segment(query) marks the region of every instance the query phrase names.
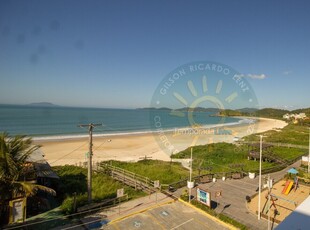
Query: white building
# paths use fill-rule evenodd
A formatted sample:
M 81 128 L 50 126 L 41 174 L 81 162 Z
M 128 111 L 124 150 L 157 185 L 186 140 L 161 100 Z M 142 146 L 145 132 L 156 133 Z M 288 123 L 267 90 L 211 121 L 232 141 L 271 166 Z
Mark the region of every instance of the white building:
M 291 119 L 290 118 L 290 114 L 286 113 L 288 114 L 283 115 L 283 118 L 287 120 Z
M 286 113 L 288 114 L 283 115 L 283 118 L 287 120 L 292 119 L 290 118 L 297 119 L 305 119 L 307 117 L 305 113 L 294 114 L 290 114 Z

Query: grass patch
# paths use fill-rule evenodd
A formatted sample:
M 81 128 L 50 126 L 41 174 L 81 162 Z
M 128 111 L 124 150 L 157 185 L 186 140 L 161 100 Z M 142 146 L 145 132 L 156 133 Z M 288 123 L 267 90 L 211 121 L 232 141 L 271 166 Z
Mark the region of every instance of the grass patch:
M 111 161 L 112 165 L 129 171 L 149 178 L 152 180 L 159 180 L 161 184 L 169 184 L 183 179 L 188 177 L 188 170 L 183 167 L 180 163 L 174 162 L 167 162 L 156 160 L 141 160 L 143 161 L 133 162 L 129 162 Z
M 200 169 L 202 174 L 205 173 L 213 173 L 236 172 L 240 171 L 249 172 L 257 172 L 259 167 L 259 161 L 247 160 L 249 148 L 247 144 L 241 145 L 237 145 L 229 143 L 214 143 L 212 144 L 193 147 L 193 169 L 196 170 Z M 272 130 L 263 133 L 264 137 L 264 142 L 268 142 L 283 143 L 287 144 L 308 146 L 308 139 L 309 131 L 307 127 L 293 124 L 290 124 L 279 131 Z M 283 160 L 289 164 L 296 160 L 299 157 L 307 153 L 308 149 L 303 149 L 291 147 L 272 146 L 270 152 L 264 154 L 273 154 L 275 157 Z M 270 172 L 282 169 L 280 164 L 269 162 L 262 162 L 262 167 L 263 171 Z M 173 155 L 173 158 L 190 158 L 190 148 Z M 247 141 L 254 141 L 259 142 L 259 137 L 255 134 L 243 138 Z
M 272 148 L 273 154 L 278 157 L 287 161 L 291 161 L 296 159 L 297 158 L 303 156 L 306 152 L 307 154 L 307 150 L 303 149 L 291 148 L 275 146 L 275 147 Z
M 62 199 L 62 203 L 60 207 L 65 214 L 69 214 L 73 213 L 74 192 L 76 192 L 77 207 L 79 207 L 87 204 L 87 169 L 75 166 L 56 166 L 52 168 L 58 175 L 60 178 L 60 182 L 57 191 L 57 196 Z M 146 195 L 143 191 L 136 191 L 132 188 L 121 183 L 102 173 L 98 174 L 94 174 L 92 180 L 92 194 L 93 202 L 98 202 L 102 201 L 106 199 L 115 198 L 116 196 L 117 189 L 124 188 L 124 193 L 128 195 L 130 199 L 137 198 Z
M 279 131 L 272 130 L 264 132 L 263 135 L 265 136 L 264 139 L 265 142 L 286 143 L 290 144 L 308 146 L 309 142 L 308 138 L 309 136 L 309 131 L 308 127 L 299 125 L 289 124 L 281 130 Z M 246 141 L 259 141 L 259 137 L 257 135 L 259 134 L 254 134 L 248 136 L 244 138 Z
M 193 147 L 193 167 L 196 171 L 200 168 L 202 171 L 202 173 L 218 173 L 223 172 L 254 171 L 258 170 L 259 165 L 259 161 L 251 161 L 247 160 L 248 149 L 247 146 L 237 146 L 233 144 L 227 143 L 215 143 L 213 144 L 198 146 Z M 173 154 L 173 158 L 190 158 L 190 148 L 189 148 L 174 155 Z M 274 163 L 266 162 L 262 162 L 262 168 L 269 168 L 274 166 Z

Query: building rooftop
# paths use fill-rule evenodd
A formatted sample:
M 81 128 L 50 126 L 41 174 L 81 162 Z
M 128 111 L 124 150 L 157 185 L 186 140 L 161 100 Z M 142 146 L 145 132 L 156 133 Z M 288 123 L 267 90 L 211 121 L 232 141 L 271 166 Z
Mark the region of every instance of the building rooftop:
M 27 161 L 28 162 L 32 163 L 36 174 L 38 178 L 39 177 L 52 178 L 59 179 L 59 178 L 55 172 L 51 169 L 51 167 L 45 159 L 44 157 L 44 153 L 39 149 L 35 151 L 30 155 L 28 156 Z
M 304 230 L 309 229 L 310 223 L 310 196 L 308 196 L 308 198 L 301 203 L 295 210 L 280 223 L 276 229 L 277 230 Z

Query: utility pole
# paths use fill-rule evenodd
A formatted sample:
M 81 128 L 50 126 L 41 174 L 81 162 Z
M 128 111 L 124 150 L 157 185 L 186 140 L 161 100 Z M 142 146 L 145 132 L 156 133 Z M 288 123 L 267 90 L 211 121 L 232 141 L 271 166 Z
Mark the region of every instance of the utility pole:
M 92 201 L 92 144 L 93 146 L 92 141 L 93 128 L 97 126 L 102 126 L 102 124 L 95 124 L 92 123 L 88 124 L 82 124 L 78 126 L 81 127 L 88 127 L 89 133 L 89 145 L 88 162 L 88 174 L 87 181 L 88 199 L 88 203 L 91 203 Z
M 260 156 L 259 171 L 259 189 L 258 204 L 258 220 L 262 219 L 261 218 L 261 178 L 262 162 L 262 141 L 263 137 L 264 136 L 260 135 Z

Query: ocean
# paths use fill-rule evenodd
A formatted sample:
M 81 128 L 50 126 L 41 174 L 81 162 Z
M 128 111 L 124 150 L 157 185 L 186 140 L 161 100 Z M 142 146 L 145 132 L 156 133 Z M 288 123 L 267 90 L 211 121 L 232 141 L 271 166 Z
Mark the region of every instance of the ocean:
M 11 135 L 26 135 L 34 137 L 49 138 L 57 138 L 87 136 L 88 132 L 87 128 L 80 128 L 79 124 L 100 123 L 104 126 L 97 126 L 94 130 L 94 134 L 101 135 L 131 134 L 136 133 L 146 133 L 155 131 L 156 127 L 152 127 L 152 110 L 140 109 L 116 109 L 94 108 L 53 107 L 20 106 L 14 105 L 0 105 L 0 132 L 7 132 Z M 177 118 L 171 115 L 169 110 L 157 110 L 155 113 L 165 120 L 162 124 L 162 130 L 171 130 L 175 128 L 182 128 L 190 126 L 187 116 Z M 211 116 L 215 112 L 194 112 L 193 116 L 195 121 L 207 126 L 215 125 L 221 123 L 221 117 Z M 225 124 L 238 124 L 240 119 L 229 117 L 225 119 Z

